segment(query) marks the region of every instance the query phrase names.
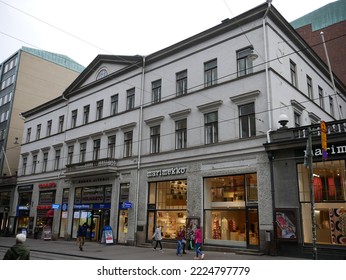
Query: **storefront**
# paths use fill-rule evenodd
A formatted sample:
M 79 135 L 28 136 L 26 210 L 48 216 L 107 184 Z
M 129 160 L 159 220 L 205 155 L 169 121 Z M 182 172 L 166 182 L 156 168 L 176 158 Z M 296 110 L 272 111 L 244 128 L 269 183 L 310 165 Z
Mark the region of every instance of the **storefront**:
M 128 227 L 129 211 L 132 207 L 132 203 L 130 201 L 129 203 L 129 198 L 130 184 L 128 183 L 122 183 L 124 184 L 120 184 L 119 206 L 118 217 L 118 226 L 117 243 L 121 244 L 125 244 L 127 243 L 128 233 Z
M 75 194 L 73 214 L 72 238 L 76 238 L 79 225 L 86 223 L 88 224 L 89 228 L 87 235 L 87 239 L 94 241 L 101 241 L 103 228 L 108 225 L 109 227 L 110 220 L 111 198 L 112 189 L 112 185 L 99 185 L 101 186 L 78 187 L 75 190 Z
M 259 227 L 258 218 L 257 195 L 257 177 L 256 173 L 227 176 L 213 177 L 204 179 L 204 217 L 205 239 L 205 244 L 225 246 L 248 247 L 259 245 Z
M 1 191 L 0 194 L 0 234 L 4 234 L 7 229 L 8 225 L 8 216 L 10 207 L 11 195 L 11 191 Z
M 17 214 L 16 212 L 17 220 L 17 232 L 27 232 L 29 231 L 30 213 L 30 209 L 32 205 L 32 197 L 33 185 L 25 185 L 21 186 L 18 186 L 18 195 Z
M 307 137 L 301 135 L 307 135 L 307 127 L 287 129 L 282 129 L 272 133 L 271 138 L 271 143 L 264 145 L 271 160 L 272 172 L 272 183 L 275 209 L 274 214 L 276 252 L 281 255 L 287 255 L 299 257 L 316 257 L 320 259 L 346 259 L 346 172 L 345 168 L 346 152 L 346 133 L 341 129 L 336 129 L 340 122 L 328 123 L 327 148 L 327 158 L 324 158 L 321 146 L 321 137 L 319 133 L 319 125 L 314 125 L 308 128 L 315 132 L 311 134 L 312 142 L 311 152 L 309 157 L 307 151 Z

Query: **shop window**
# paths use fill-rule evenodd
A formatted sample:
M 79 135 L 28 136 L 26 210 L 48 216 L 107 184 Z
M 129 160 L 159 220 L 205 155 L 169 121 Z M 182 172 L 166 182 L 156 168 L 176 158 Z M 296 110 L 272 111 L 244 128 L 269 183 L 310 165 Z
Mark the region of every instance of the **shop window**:
M 214 245 L 247 247 L 247 244 L 251 245 L 258 246 L 259 242 L 257 208 L 256 203 L 258 198 L 257 185 L 257 176 L 255 172 L 250 174 L 246 174 L 227 176 L 213 177 L 204 179 L 204 222 L 205 243 Z M 252 202 L 252 208 L 246 208 L 246 203 Z
M 315 212 L 314 211 L 316 230 L 316 240 L 318 244 L 325 244 L 342 246 L 346 246 L 346 221 L 345 200 L 345 160 L 335 160 L 333 161 L 313 162 L 313 170 L 314 174 L 312 183 L 310 183 L 310 177 L 309 170 L 302 164 L 298 164 L 297 168 L 298 170 L 299 193 L 302 212 L 303 233 L 304 242 L 308 243 L 312 243 L 312 228 L 311 205 L 310 187 L 313 187 L 314 192 Z
M 180 227 L 186 225 L 187 188 L 187 180 L 177 180 L 175 181 L 154 182 L 149 184 L 148 201 L 148 207 L 149 211 L 148 220 L 148 239 L 152 239 L 152 231 L 158 224 L 162 229 L 164 239 L 176 239 L 176 234 Z
M 31 203 L 32 193 L 30 192 L 19 192 L 18 205 L 22 206 L 26 206 L 30 207 Z

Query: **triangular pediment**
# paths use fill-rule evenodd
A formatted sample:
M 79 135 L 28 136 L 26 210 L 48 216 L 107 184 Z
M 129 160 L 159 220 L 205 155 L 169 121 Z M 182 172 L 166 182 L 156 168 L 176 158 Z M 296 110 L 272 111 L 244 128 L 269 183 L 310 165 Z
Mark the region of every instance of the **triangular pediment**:
M 132 56 L 108 55 L 98 55 L 85 69 L 75 80 L 64 92 L 63 96 L 66 97 L 70 96 L 82 89 L 101 83 L 108 79 L 111 79 L 120 72 L 125 72 L 130 70 L 136 67 L 141 66 L 142 61 L 142 57 L 138 55 Z

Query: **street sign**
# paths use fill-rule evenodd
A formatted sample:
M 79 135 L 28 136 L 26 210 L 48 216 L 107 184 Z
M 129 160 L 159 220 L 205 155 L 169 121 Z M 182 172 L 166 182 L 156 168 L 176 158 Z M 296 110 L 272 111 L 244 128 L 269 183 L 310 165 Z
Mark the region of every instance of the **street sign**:
M 320 125 L 321 135 L 321 140 L 322 152 L 322 156 L 323 160 L 327 160 L 328 153 L 327 152 L 327 127 L 325 122 L 323 121 L 322 120 Z

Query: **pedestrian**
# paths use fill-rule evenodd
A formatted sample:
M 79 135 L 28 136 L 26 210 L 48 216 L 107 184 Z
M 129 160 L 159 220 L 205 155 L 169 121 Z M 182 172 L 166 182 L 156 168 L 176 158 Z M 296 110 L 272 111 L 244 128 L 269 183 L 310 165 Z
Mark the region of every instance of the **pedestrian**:
M 87 223 L 85 222 L 84 224 L 79 226 L 77 234 L 77 244 L 79 247 L 80 251 L 83 251 L 83 247 L 85 242 L 85 239 L 87 235 L 87 231 L 89 227 Z
M 186 235 L 187 247 L 188 250 L 193 250 L 194 248 L 194 238 L 195 226 L 193 222 L 191 220 L 190 223 L 186 231 Z
M 156 249 L 159 244 L 160 248 L 160 251 L 163 252 L 163 249 L 161 241 L 162 239 L 162 234 L 161 227 L 158 225 L 156 228 L 154 233 L 152 237 L 156 242 L 155 246 L 154 246 L 153 250 L 157 250 Z
M 194 238 L 195 244 L 195 250 L 196 254 L 194 259 L 204 259 L 205 254 L 203 254 L 201 250 L 202 240 L 202 233 L 199 225 L 197 225 L 195 232 L 195 240 Z
M 3 260 L 29 260 L 30 258 L 30 251 L 28 247 L 24 244 L 26 240 L 26 235 L 24 234 L 17 234 L 16 237 L 16 244 L 12 246 L 12 247 L 8 249 L 4 257 L 3 256 Z
M 183 250 L 183 240 L 185 240 L 185 232 L 183 228 L 181 226 L 177 234 L 177 253 L 176 251 L 177 256 L 182 256 L 182 251 L 184 251 L 185 254 L 185 249 Z

